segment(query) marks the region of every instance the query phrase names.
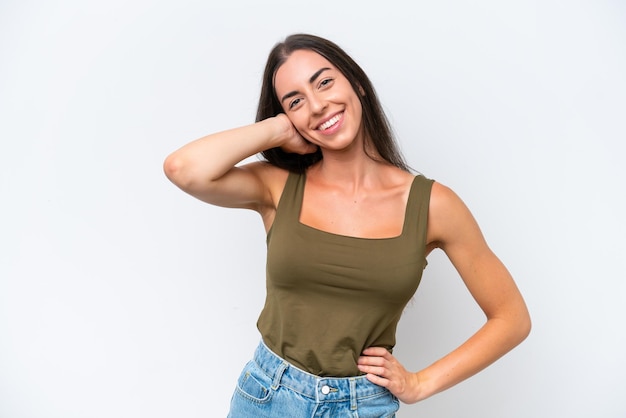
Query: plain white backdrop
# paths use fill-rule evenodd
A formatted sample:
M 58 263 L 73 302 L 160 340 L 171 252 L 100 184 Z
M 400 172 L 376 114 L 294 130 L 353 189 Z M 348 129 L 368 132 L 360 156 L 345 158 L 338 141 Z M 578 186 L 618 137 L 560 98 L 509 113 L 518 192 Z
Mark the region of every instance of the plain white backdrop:
M 402 407 L 399 417 L 481 417 L 485 418 L 626 417 L 625 237 L 626 189 L 626 5 L 619 0 L 401 1 L 304 2 L 236 0 L 226 2 L 118 0 L 104 2 L 4 0 L 0 3 L 0 416 L 4 418 L 225 417 L 237 375 L 260 339 L 255 324 L 264 300 L 265 237 L 260 218 L 255 213 L 211 207 L 180 192 L 161 173 L 166 154 L 201 135 L 253 122 L 265 58 L 271 47 L 289 33 L 308 32 L 327 37 L 344 47 L 366 69 L 378 91 L 409 162 L 415 169 L 453 188 L 471 208 L 493 249 L 511 270 L 529 305 L 535 325 L 529 339 L 490 368 L 454 388 L 418 404 Z M 442 253 L 432 253 L 421 287 L 407 308 L 399 328 L 396 354 L 410 370 L 418 370 L 452 349 L 479 327 L 483 316 Z

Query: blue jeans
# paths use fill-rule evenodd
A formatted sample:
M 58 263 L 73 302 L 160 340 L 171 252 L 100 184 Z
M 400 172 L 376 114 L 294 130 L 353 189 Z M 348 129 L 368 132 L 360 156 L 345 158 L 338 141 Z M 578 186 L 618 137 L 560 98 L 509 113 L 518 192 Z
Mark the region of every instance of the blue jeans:
M 368 381 L 365 376 L 338 378 L 318 377 L 295 367 L 272 352 L 261 342 L 255 352 L 254 357 L 244 368 L 239 378 L 231 402 L 230 418 L 274 418 L 278 417 L 293 418 L 393 418 L 399 407 L 399 400 L 386 389 Z

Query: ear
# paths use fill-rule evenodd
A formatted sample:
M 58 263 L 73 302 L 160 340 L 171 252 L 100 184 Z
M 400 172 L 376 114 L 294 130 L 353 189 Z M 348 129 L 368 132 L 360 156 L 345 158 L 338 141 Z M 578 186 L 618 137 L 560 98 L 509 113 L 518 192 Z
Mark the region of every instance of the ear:
M 361 96 L 365 96 L 366 95 L 364 90 L 361 85 L 358 85 L 358 90 L 361 95 Z

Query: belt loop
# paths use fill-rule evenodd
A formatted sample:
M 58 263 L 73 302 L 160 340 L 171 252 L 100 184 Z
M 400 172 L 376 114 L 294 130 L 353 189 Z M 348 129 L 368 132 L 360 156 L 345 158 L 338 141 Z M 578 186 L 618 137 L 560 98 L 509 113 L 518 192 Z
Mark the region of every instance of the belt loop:
M 350 407 L 352 411 L 356 411 L 357 409 L 357 399 L 356 386 L 356 382 L 355 378 L 351 377 L 353 378 L 349 378 L 350 394 Z
M 276 390 L 279 386 L 283 375 L 288 366 L 288 364 L 287 363 L 283 361 L 277 369 L 275 374 L 273 380 L 271 388 L 272 390 Z

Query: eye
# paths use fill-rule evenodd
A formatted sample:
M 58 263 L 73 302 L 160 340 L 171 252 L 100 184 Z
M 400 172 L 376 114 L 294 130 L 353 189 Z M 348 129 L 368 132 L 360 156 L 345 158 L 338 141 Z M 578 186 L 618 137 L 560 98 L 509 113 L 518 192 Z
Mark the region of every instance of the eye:
M 301 102 L 301 98 L 297 98 L 293 100 L 289 103 L 289 109 L 293 109 L 296 106 Z
M 319 84 L 319 88 L 322 88 L 330 86 L 334 80 L 335 79 L 329 78 L 324 78 L 326 79 L 322 79 Z

